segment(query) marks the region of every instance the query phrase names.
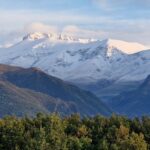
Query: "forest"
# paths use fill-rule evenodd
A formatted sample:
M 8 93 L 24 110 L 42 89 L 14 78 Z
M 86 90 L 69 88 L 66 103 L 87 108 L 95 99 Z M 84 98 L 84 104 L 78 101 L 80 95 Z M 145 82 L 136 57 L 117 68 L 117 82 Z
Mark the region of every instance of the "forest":
M 104 117 L 99 115 L 91 117 L 80 117 L 79 113 L 68 116 L 63 117 L 55 113 L 47 115 L 40 113 L 33 117 L 26 117 L 20 118 L 13 116 L 8 116 L 0 119 L 0 150 L 150 150 L 150 117 L 144 116 L 140 118 L 130 118 L 113 114 L 111 117 Z

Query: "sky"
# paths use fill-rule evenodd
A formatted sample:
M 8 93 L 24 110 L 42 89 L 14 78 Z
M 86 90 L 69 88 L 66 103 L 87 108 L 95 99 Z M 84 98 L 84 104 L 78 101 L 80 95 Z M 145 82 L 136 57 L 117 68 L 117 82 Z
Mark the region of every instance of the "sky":
M 17 38 L 22 36 L 30 32 L 55 32 L 67 34 L 73 36 L 102 39 L 111 38 L 129 41 L 134 42 L 138 42 L 146 45 L 150 45 L 150 0 L 0 0 L 0 45 L 8 42 L 14 42 Z

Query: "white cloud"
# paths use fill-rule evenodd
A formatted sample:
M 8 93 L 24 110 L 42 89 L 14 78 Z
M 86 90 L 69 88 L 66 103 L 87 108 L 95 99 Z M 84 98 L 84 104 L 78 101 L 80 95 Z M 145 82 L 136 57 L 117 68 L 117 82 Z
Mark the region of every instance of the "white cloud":
M 58 28 L 56 26 L 52 26 L 40 23 L 34 23 L 30 24 L 26 26 L 25 26 L 24 30 L 27 32 L 39 32 L 46 33 L 44 32 L 48 33 L 47 32 L 53 33 L 57 33 L 58 32 Z
M 102 26 L 96 27 L 88 27 L 73 25 L 65 25 L 61 27 L 58 27 L 54 25 L 51 25 L 43 23 L 34 23 L 26 25 L 23 30 L 16 30 L 13 32 L 11 32 L 11 35 L 8 31 L 5 35 L 5 32 L 0 32 L 1 36 L 0 37 L 0 45 L 5 41 L 9 39 L 9 41 L 16 39 L 18 38 L 16 37 L 23 37 L 26 33 L 31 32 L 38 32 L 36 31 L 43 32 L 61 32 L 64 34 L 66 34 L 72 36 L 84 38 L 95 38 L 100 39 L 111 38 L 129 41 L 137 42 L 142 43 L 148 45 L 150 45 L 150 40 L 149 42 L 150 35 L 149 24 L 150 26 L 150 21 L 146 20 L 135 20 L 137 21 L 129 20 L 107 20 L 107 19 L 102 22 Z
M 84 29 L 74 25 L 68 25 L 70 26 L 65 26 L 62 31 L 63 34 L 65 34 L 76 37 L 85 38 L 100 38 L 104 37 L 104 33 L 105 34 L 103 31 L 97 30 Z
M 51 33 L 59 33 L 64 34 L 70 36 L 84 38 L 98 38 L 103 37 L 105 36 L 105 32 L 103 32 L 99 30 L 93 30 L 81 28 L 77 26 L 73 25 L 70 25 L 64 26 L 60 28 L 56 27 L 58 26 L 53 26 L 41 23 L 34 23 L 27 25 L 24 29 L 24 33 L 28 33 L 28 32 L 32 33 L 34 32 Z
M 107 18 L 105 17 L 99 16 L 95 16 L 95 17 L 83 14 L 79 14 L 67 11 L 57 11 L 51 12 L 36 10 L 32 11 L 22 10 L 10 10 L 8 11 L 0 10 L 0 23 L 1 29 L 11 30 L 14 28 L 20 28 L 25 25 L 30 24 L 33 22 L 42 22 L 50 24 L 57 24 L 60 26 L 62 26 L 66 24 L 96 24 L 102 22 Z

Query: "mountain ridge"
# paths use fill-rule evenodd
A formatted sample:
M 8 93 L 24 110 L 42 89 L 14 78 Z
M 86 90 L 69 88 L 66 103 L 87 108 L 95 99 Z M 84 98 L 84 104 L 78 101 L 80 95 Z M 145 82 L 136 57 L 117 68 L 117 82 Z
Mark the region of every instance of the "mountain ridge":
M 31 41 L 42 39 L 49 39 L 50 41 L 57 42 L 74 42 L 85 43 L 97 41 L 96 39 L 86 38 L 88 39 L 84 38 L 79 38 L 67 35 L 68 34 L 58 33 L 60 34 L 56 33 L 47 33 L 37 32 L 33 32 L 35 33 L 30 33 L 23 37 L 22 39 L 25 40 L 30 40 L 28 41 L 32 40 Z
M 56 111 L 57 111 L 64 114 L 69 114 L 77 112 L 84 116 L 89 115 L 93 115 L 99 113 L 104 115 L 108 115 L 112 112 L 111 111 L 104 103 L 93 94 L 87 91 L 82 90 L 75 86 L 69 83 L 57 78 L 48 75 L 42 71 L 36 68 L 28 68 L 30 69 L 25 68 L 15 67 L 4 65 L 0 65 L 0 81 L 5 84 L 1 84 L 1 88 L 2 90 L 0 94 L 0 98 L 4 97 L 3 96 L 3 92 L 6 96 L 6 99 L 4 99 L 4 103 L 7 109 L 7 104 L 5 104 L 5 101 L 9 100 L 12 104 L 14 101 L 14 105 L 17 105 L 16 100 L 21 104 L 21 100 L 22 102 L 22 108 L 25 103 L 27 109 L 31 114 L 34 113 L 26 103 L 27 101 L 27 103 L 31 101 L 35 102 L 38 106 L 37 108 L 40 106 L 41 110 L 47 112 L 53 112 L 57 107 Z M 17 96 L 17 99 L 14 98 Z M 3 106 L 2 102 L 1 107 Z M 32 106 L 34 106 L 33 102 Z M 36 105 L 35 105 L 35 109 L 36 109 Z M 36 101 L 37 98 L 37 103 Z

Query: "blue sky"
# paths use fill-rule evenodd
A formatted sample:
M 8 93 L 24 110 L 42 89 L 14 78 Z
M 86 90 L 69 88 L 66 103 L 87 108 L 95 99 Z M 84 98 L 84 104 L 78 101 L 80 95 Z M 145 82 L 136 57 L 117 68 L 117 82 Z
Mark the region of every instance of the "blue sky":
M 1 43 L 7 39 L 11 37 L 27 33 L 28 32 L 41 31 L 46 32 L 47 30 L 51 31 L 64 32 L 69 32 L 69 34 L 77 36 L 92 37 L 101 39 L 108 38 L 112 38 L 131 41 L 135 41 L 150 45 L 149 41 L 150 35 L 150 28 L 149 30 L 150 22 L 150 0 L 0 0 L 0 32 L 1 36 L 0 41 Z

